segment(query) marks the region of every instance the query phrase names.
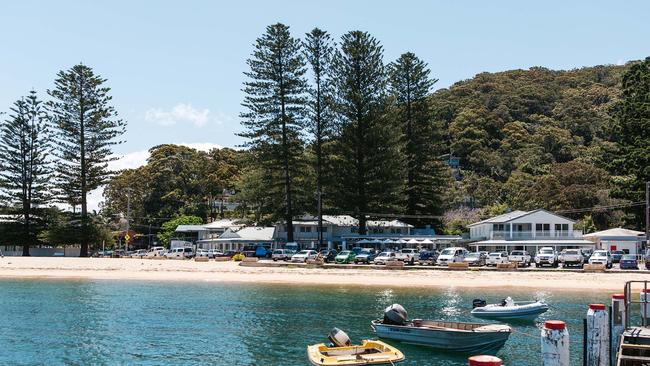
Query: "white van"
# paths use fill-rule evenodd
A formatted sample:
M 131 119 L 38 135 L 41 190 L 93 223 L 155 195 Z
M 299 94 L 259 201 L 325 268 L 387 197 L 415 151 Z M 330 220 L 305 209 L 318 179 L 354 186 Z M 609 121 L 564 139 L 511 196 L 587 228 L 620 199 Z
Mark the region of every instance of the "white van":
M 178 259 L 193 258 L 194 256 L 194 252 L 193 248 L 187 247 L 183 248 L 174 248 L 165 253 L 164 256 L 169 259 Z
M 462 262 L 468 253 L 467 249 L 459 247 L 451 247 L 443 250 L 438 257 L 437 262 L 438 265 L 447 265 L 450 263 Z
M 164 255 L 165 249 L 164 247 L 158 246 L 156 247 L 152 247 L 152 248 L 148 250 L 147 254 L 144 256 L 147 258 L 157 257 L 161 257 Z

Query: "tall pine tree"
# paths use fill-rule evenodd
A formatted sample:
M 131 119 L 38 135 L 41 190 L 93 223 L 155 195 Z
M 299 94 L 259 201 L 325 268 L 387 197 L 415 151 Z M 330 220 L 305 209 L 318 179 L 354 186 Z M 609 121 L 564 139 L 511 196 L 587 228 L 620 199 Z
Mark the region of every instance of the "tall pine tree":
M 333 53 L 332 39 L 328 33 L 318 28 L 314 28 L 311 32 L 306 34 L 306 38 L 304 42 L 304 51 L 305 57 L 311 67 L 311 73 L 312 79 L 309 91 L 308 111 L 309 115 L 308 129 L 313 138 L 313 146 L 315 161 L 316 186 L 319 234 L 319 245 L 322 246 L 322 217 L 323 187 L 330 182 L 332 168 L 330 164 L 330 143 L 335 130 L 333 107 L 333 94 L 331 78 L 331 64 Z
M 242 124 L 247 130 L 239 135 L 248 139 L 245 145 L 250 148 L 261 168 L 274 184 L 268 187 L 273 201 L 277 206 L 282 208 L 282 215 L 285 221 L 288 241 L 293 241 L 293 221 L 296 184 L 296 176 L 304 169 L 302 165 L 304 146 L 302 133 L 305 126 L 306 82 L 305 78 L 306 66 L 301 50 L 301 42 L 290 35 L 288 26 L 279 23 L 267 27 L 266 33 L 256 40 L 254 52 L 247 62 L 251 70 L 244 74 L 250 79 L 244 83 L 244 91 L 246 95 L 242 104 L 248 111 L 241 113 Z
M 615 130 L 619 152 L 618 157 L 614 162 L 613 167 L 616 173 L 628 177 L 622 184 L 621 196 L 634 201 L 640 201 L 644 199 L 645 183 L 650 181 L 650 56 L 643 61 L 633 64 L 623 76 L 622 83 L 622 99 L 615 108 L 617 121 Z M 643 214 L 640 209 L 636 214 L 638 223 L 643 222 Z
M 441 213 L 442 167 L 438 158 L 439 146 L 441 137 L 435 126 L 427 100 L 430 89 L 437 80 L 430 78 L 430 71 L 425 63 L 414 54 L 409 52 L 401 55 L 399 59 L 390 65 L 390 89 L 396 104 L 395 116 L 401 127 L 402 133 L 403 158 L 406 178 L 405 194 L 406 198 L 406 213 L 410 215 L 432 215 Z M 431 223 L 431 220 L 412 220 L 415 224 Z
M 29 247 L 37 243 L 38 225 L 41 220 L 38 213 L 39 208 L 49 201 L 49 190 L 50 170 L 48 164 L 48 152 L 50 148 L 50 136 L 48 130 L 48 117 L 36 95 L 36 91 L 31 91 L 29 95 L 15 102 L 7 119 L 0 127 L 0 196 L 7 202 L 20 208 L 20 219 L 22 230 L 20 237 L 23 245 L 23 256 L 29 256 Z
M 66 71 L 60 71 L 55 82 L 55 88 L 47 92 L 52 98 L 48 105 L 55 127 L 57 150 L 55 154 L 58 159 L 55 165 L 56 175 L 56 192 L 60 200 L 73 206 L 80 205 L 80 218 L 81 228 L 79 241 L 81 245 L 80 256 L 88 256 L 91 225 L 89 219 L 87 207 L 87 193 L 105 184 L 113 174 L 108 168 L 108 163 L 115 159 L 112 154 L 112 147 L 122 142 L 117 140 L 125 131 L 126 123 L 119 118 L 115 108 L 109 104 L 112 98 L 109 94 L 110 88 L 105 86 L 106 79 L 96 75 L 90 67 L 79 64 Z
M 366 234 L 367 213 L 395 212 L 401 208 L 400 200 L 402 184 L 400 170 L 398 135 L 399 131 L 386 116 L 386 97 L 387 71 L 383 61 L 383 50 L 378 41 L 366 32 L 352 31 L 342 37 L 341 47 L 334 57 L 333 66 L 335 93 L 340 121 L 337 151 L 337 175 L 339 179 L 337 193 L 337 205 L 345 210 L 352 211 L 359 220 L 359 234 Z

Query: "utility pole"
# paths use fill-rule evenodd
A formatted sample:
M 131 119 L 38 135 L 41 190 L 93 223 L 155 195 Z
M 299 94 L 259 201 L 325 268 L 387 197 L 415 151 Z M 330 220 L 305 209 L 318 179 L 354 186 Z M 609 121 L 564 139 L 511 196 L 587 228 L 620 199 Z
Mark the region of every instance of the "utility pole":
M 646 249 L 650 244 L 650 181 L 646 182 L 646 200 L 645 221 L 646 243 Z
M 319 189 L 317 192 L 317 197 L 318 225 L 318 241 L 319 251 L 322 247 L 323 243 L 323 230 L 322 209 L 322 191 Z

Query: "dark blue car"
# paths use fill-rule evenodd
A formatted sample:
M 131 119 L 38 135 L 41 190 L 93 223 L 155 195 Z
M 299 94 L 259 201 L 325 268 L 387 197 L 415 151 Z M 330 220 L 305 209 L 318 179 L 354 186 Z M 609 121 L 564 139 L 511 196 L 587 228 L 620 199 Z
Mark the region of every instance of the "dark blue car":
M 621 257 L 620 262 L 620 269 L 639 269 L 637 260 L 636 255 L 634 255 L 626 254 Z

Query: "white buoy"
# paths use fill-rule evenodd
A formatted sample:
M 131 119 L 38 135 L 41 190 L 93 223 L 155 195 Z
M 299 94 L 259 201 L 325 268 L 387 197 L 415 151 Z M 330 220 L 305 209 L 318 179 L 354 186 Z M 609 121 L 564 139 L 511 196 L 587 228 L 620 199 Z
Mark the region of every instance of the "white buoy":
M 468 358 L 468 365 L 471 366 L 500 366 L 502 365 L 502 361 L 498 357 L 487 355 L 481 355 L 477 356 L 473 356 Z
M 612 313 L 611 320 L 612 318 L 611 331 L 611 354 L 614 359 L 611 364 L 613 365 L 620 345 L 620 339 L 622 334 L 626 327 L 625 321 L 626 317 L 625 300 L 625 294 L 613 294 L 612 297 L 612 307 L 611 309 Z
M 544 323 L 541 334 L 542 366 L 570 366 L 569 349 L 570 342 L 568 330 L 565 322 L 557 320 L 549 320 Z
M 609 366 L 609 340 L 608 321 L 606 307 L 604 304 L 590 304 L 587 316 L 587 365 L 592 366 Z
M 642 289 L 640 292 L 640 308 L 643 325 L 650 325 L 650 289 Z

